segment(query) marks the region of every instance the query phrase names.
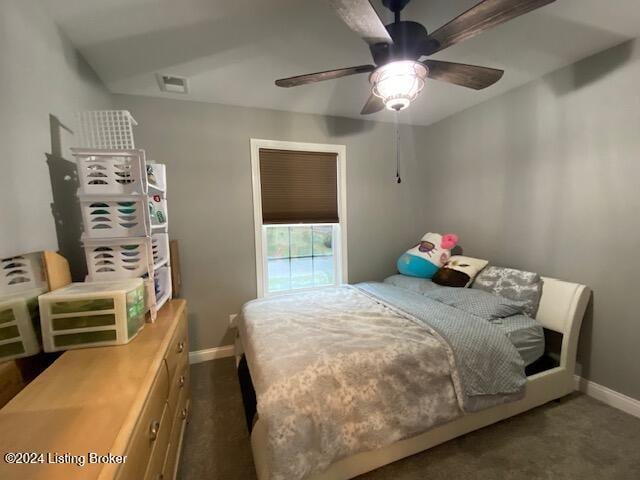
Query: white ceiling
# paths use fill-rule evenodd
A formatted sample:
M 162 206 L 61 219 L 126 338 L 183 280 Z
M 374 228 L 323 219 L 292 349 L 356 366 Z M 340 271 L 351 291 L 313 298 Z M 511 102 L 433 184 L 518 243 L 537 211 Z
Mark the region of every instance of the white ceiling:
M 368 95 L 366 74 L 289 89 L 277 88 L 273 82 L 277 78 L 354 65 L 372 63 L 368 47 L 338 19 L 324 0 L 42 0 L 58 24 L 83 54 L 112 92 L 144 95 L 359 118 L 359 112 Z M 481 92 L 474 91 L 430 80 L 420 98 L 407 110 L 400 113 L 402 123 L 427 125 L 540 77 L 547 73 L 628 39 L 640 36 L 640 7 L 637 0 L 558 0 L 552 4 L 482 34 L 437 54 L 434 58 L 506 69 L 505 75 L 499 83 Z M 421 22 L 431 32 L 480 0 L 413 0 L 403 12 L 404 18 Z M 187 76 L 190 83 L 190 95 L 160 93 L 155 76 L 157 72 Z M 392 17 L 379 0 L 373 0 L 381 17 L 387 24 Z M 383 112 L 366 118 L 393 122 L 393 113 Z

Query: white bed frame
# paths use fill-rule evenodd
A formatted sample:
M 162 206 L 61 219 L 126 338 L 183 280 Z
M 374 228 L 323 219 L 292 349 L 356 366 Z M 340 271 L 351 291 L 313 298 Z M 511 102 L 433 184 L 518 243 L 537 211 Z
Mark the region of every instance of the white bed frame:
M 563 334 L 559 366 L 528 377 L 526 396 L 521 400 L 465 415 L 445 424 L 433 428 L 420 435 L 394 443 L 382 449 L 364 452 L 346 457 L 334 463 L 324 472 L 312 476 L 310 480 L 346 480 L 430 448 L 457 437 L 521 413 L 571 393 L 574 389 L 574 375 L 578 338 L 581 325 L 590 294 L 590 289 L 583 285 L 543 277 L 544 285 L 540 305 L 536 318 L 545 328 Z M 269 480 L 270 476 L 266 459 L 266 433 L 264 424 L 258 418 L 251 435 L 251 443 L 258 480 Z

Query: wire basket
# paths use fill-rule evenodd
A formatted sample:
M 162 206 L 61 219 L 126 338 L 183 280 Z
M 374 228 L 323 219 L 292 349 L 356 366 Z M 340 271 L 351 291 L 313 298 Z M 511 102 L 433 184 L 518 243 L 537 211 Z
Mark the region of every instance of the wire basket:
M 138 124 L 128 110 L 101 110 L 99 111 L 87 111 L 79 113 L 78 117 L 80 129 L 80 144 L 78 147 L 86 148 L 105 149 L 135 149 L 132 127 Z

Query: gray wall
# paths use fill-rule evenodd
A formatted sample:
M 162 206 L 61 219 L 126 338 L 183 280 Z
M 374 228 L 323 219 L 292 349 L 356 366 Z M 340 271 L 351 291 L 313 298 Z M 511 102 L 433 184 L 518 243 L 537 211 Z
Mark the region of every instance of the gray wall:
M 74 128 L 74 113 L 80 110 L 107 107 L 110 103 L 110 97 L 94 73 L 59 31 L 39 2 L 32 0 L 1 0 L 0 6 L 0 258 L 36 250 L 61 248 L 82 269 L 82 259 L 78 241 L 79 229 L 77 204 L 73 203 L 76 185 L 74 165 L 68 161 L 68 147 L 72 142 L 72 134 L 68 131 Z
M 640 398 L 640 318 L 637 301 L 640 242 L 640 42 L 624 44 L 551 74 L 538 81 L 449 118 L 426 129 L 416 145 L 426 153 L 420 161 L 429 165 L 431 174 L 423 177 L 423 187 L 429 196 L 426 204 L 435 206 L 424 211 L 424 222 L 430 229 L 458 232 L 467 254 L 489 259 L 494 264 L 532 269 L 545 275 L 587 284 L 594 290 L 593 302 L 582 330 L 578 359 L 584 376 L 596 382 L 633 397 Z
M 420 179 L 425 175 L 412 150 L 416 130 L 406 126 L 402 131 L 403 159 L 404 175 L 402 185 L 395 184 L 395 129 L 393 125 L 266 110 L 133 96 L 116 96 L 116 102 L 123 108 L 129 109 L 140 124 L 135 130 L 136 144 L 147 149 L 149 158 L 167 164 L 168 174 L 169 223 L 171 236 L 179 240 L 184 287 L 183 296 L 189 300 L 192 351 L 228 344 L 233 341 L 228 329 L 228 315 L 238 312 L 244 302 L 256 296 L 255 256 L 250 157 L 250 138 L 346 144 L 347 182 L 349 282 L 380 279 L 394 271 L 396 257 L 421 235 L 425 227 L 414 220 L 420 216 L 423 195 Z

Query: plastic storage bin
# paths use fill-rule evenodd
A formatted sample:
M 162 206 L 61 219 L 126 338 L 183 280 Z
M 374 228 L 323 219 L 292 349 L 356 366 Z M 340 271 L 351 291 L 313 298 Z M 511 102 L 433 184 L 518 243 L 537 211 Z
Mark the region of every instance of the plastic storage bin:
M 154 194 L 148 196 L 149 213 L 151 230 L 155 232 L 167 232 L 168 220 L 167 201 L 163 194 Z
M 43 346 L 45 351 L 49 352 L 88 347 L 124 344 L 132 340 L 143 327 L 145 318 L 144 288 L 142 279 L 130 279 L 121 281 L 103 282 L 74 283 L 63 288 L 40 296 L 39 300 Z
M 21 293 L 0 298 L 0 362 L 34 355 L 41 351 L 39 340 L 40 332 L 40 326 L 38 310 L 38 296 L 46 291 L 44 288 L 27 290 Z
M 154 269 L 156 269 L 169 264 L 170 259 L 169 240 L 169 235 L 166 233 L 154 233 L 151 238 L 152 250 L 152 258 Z
M 0 261 L 0 296 L 14 294 L 22 291 L 45 287 L 45 282 L 42 267 L 41 253 L 32 253 L 19 256 L 2 259 Z
M 73 148 L 72 152 L 76 159 L 79 175 L 81 193 L 89 195 L 115 195 L 146 194 L 148 189 L 147 184 L 147 170 L 144 150 L 102 150 Z
M 169 259 L 169 244 L 168 233 L 158 233 L 148 237 L 137 237 L 105 239 L 98 239 L 84 238 L 84 247 L 90 281 L 105 281 L 129 278 L 141 277 L 168 263 Z
M 99 149 L 134 149 L 135 145 L 132 127 L 138 124 L 128 111 L 124 110 L 102 110 L 100 111 L 87 111 L 79 113 L 78 116 L 80 131 L 80 143 L 79 147 Z
M 93 196 L 79 195 L 86 238 L 103 238 L 136 237 L 147 236 L 151 233 L 150 228 L 149 208 L 147 204 L 147 196 L 138 195 L 124 196 Z
M 149 193 L 166 193 L 167 188 L 166 175 L 166 167 L 164 164 L 152 163 L 148 163 L 146 166 L 147 180 L 149 189 Z
M 158 310 L 170 299 L 172 294 L 171 271 L 169 266 L 165 266 L 158 269 L 154 272 L 154 283 L 156 299 L 156 309 Z
M 84 247 L 90 281 L 105 281 L 139 277 L 148 274 L 152 267 L 151 239 L 147 237 L 130 237 L 131 238 L 97 239 L 84 238 Z

